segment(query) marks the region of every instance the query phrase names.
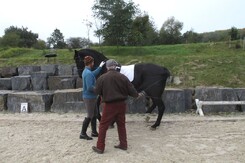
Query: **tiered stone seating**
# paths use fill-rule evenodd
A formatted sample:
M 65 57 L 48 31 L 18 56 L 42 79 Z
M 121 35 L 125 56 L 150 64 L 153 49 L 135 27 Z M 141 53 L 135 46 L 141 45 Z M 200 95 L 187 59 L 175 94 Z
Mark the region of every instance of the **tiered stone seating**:
M 75 65 L 43 65 L 41 66 L 22 66 L 18 68 L 0 68 L 0 111 L 16 112 L 20 112 L 21 103 L 28 103 L 29 111 L 32 112 L 56 112 L 60 113 L 75 112 L 80 113 L 85 111 L 84 105 L 82 99 L 82 81 L 78 76 Z M 194 99 L 207 100 L 216 100 L 245 101 L 245 89 L 241 88 L 234 89 L 230 88 L 222 88 L 214 87 L 210 88 L 204 87 L 198 87 L 194 89 L 181 89 L 167 88 L 162 97 L 165 103 L 166 108 L 165 113 L 179 113 L 188 111 L 191 109 L 196 110 L 195 102 Z M 145 107 L 147 103 L 145 98 L 136 99 L 130 98 L 127 100 L 128 104 L 128 113 L 145 113 L 146 109 Z M 244 106 L 221 106 L 204 106 L 205 112 L 223 112 L 240 110 L 241 111 L 245 111 Z M 156 108 L 153 112 L 157 112 Z

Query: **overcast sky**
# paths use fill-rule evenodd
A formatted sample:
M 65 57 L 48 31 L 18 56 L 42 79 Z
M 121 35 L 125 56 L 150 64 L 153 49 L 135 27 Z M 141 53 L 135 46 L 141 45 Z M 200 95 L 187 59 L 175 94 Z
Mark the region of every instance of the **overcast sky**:
M 40 39 L 46 41 L 51 35 L 56 28 L 60 30 L 66 40 L 71 37 L 88 37 L 88 31 L 83 20 L 87 19 L 93 23 L 92 12 L 91 8 L 94 4 L 94 0 L 0 0 L 1 7 L 0 12 L 0 37 L 4 36 L 4 29 L 14 26 L 19 28 L 26 27 L 34 33 L 38 33 Z M 232 27 L 241 28 L 245 28 L 245 0 L 133 0 L 135 5 L 139 5 L 139 9 L 143 12 L 146 12 L 155 23 L 157 30 L 159 30 L 164 22 L 169 18 L 173 16 L 177 20 L 184 24 L 182 33 L 192 29 L 198 33 L 215 31 L 216 30 L 230 29 Z M 95 27 L 89 33 L 90 39 L 94 42 L 98 42 L 98 39 L 92 35 L 94 35 L 93 30 Z

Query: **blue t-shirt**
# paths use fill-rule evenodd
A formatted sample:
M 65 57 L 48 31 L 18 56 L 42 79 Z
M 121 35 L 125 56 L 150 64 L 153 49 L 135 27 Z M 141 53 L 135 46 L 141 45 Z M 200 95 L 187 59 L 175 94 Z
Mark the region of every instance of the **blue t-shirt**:
M 82 74 L 83 86 L 83 98 L 88 99 L 92 99 L 97 97 L 96 93 L 95 95 L 93 88 L 94 89 L 96 82 L 96 78 L 97 76 L 100 72 L 102 68 L 100 67 L 99 66 L 96 70 L 92 71 L 91 70 L 89 67 L 85 67 L 85 68 Z

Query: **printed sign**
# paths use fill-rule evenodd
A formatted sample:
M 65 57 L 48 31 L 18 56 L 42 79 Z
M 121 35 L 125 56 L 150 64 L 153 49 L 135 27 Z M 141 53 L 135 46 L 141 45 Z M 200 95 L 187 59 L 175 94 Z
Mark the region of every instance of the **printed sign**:
M 28 103 L 21 103 L 21 108 L 20 112 L 23 113 L 27 113 L 28 111 Z

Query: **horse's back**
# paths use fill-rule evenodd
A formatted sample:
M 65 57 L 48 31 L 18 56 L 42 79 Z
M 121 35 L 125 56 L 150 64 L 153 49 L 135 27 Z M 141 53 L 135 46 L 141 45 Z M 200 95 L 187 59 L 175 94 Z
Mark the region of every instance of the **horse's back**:
M 143 75 L 156 76 L 163 76 L 167 78 L 170 76 L 170 71 L 166 68 L 162 66 L 150 63 L 140 63 L 135 65 L 135 69 L 136 73 L 139 73 Z

